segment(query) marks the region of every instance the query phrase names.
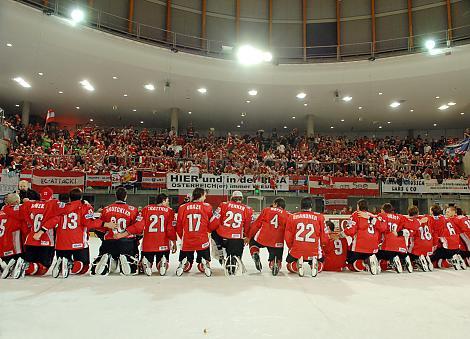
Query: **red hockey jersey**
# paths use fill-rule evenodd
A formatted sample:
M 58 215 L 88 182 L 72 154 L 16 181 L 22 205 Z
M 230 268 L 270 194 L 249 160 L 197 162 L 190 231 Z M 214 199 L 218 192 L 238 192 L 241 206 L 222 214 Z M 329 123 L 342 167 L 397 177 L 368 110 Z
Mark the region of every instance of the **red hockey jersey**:
M 286 211 L 280 208 L 268 207 L 263 209 L 261 213 L 252 225 L 250 229 L 249 237 L 254 239 L 255 241 L 264 246 L 271 247 L 280 248 L 284 247 L 284 238 L 286 222 L 290 214 Z
M 33 235 L 41 229 L 43 225 L 43 221 L 57 216 L 64 207 L 65 209 L 65 204 L 55 199 L 44 201 L 29 201 L 24 203 L 21 207 L 22 213 L 27 224 L 29 232 L 26 237 L 25 245 L 34 246 L 54 246 L 54 231 L 51 229 L 44 233 L 39 240 L 34 240 Z
M 5 257 L 13 255 L 23 253 L 22 236 L 21 232 L 27 231 L 24 223 L 19 217 L 20 206 L 18 205 L 14 206 L 8 205 L 4 206 L 0 212 L 0 257 Z
M 96 228 L 100 228 L 103 222 L 99 219 L 94 220 L 94 212 L 91 205 L 78 200 L 66 204 L 65 208 L 61 211 L 61 215 L 44 221 L 43 224 L 43 228 L 52 229 L 56 228 L 56 244 L 55 246 L 57 250 L 73 250 L 85 248 L 88 248 L 88 230 Z
M 105 232 L 104 240 L 110 240 L 114 239 L 113 235 L 118 233 L 122 233 L 126 231 L 127 227 L 135 223 L 136 219 L 138 215 L 138 211 L 135 207 L 128 204 L 122 201 L 116 201 L 116 202 L 106 207 L 102 210 L 100 219 L 104 222 L 113 222 L 117 224 L 117 228 L 113 229 L 103 228 L 98 228 L 96 229 Z M 133 238 L 135 236 L 130 234 L 129 238 Z
M 170 251 L 170 240 L 176 241 L 176 225 L 174 212 L 170 207 L 154 205 L 147 205 L 141 212 L 137 218 L 137 222 L 127 228 L 127 233 L 139 235 L 143 233 L 142 250 L 144 252 L 153 252 Z
M 341 238 L 337 239 L 328 239 L 323 248 L 323 252 L 325 260 L 323 266 L 323 271 L 341 271 L 346 265 L 347 254 L 348 244 L 346 238 Z
M 176 230 L 177 234 L 182 240 L 182 251 L 196 251 L 205 249 L 209 247 L 209 238 L 208 234 L 212 231 L 210 221 L 213 214 L 211 205 L 203 202 L 190 202 L 180 206 L 178 212 Z
M 211 229 L 215 229 L 218 235 L 227 239 L 242 239 L 249 234 L 249 229 L 252 223 L 253 209 L 241 203 L 231 201 L 221 203 L 214 213 L 211 219 Z
M 430 224 L 433 231 L 434 244 L 441 247 L 452 250 L 459 249 L 460 238 L 459 233 L 460 233 L 455 222 L 452 218 L 447 218 L 442 215 L 437 216 L 430 216 L 428 223 Z
M 418 256 L 422 255 L 426 256 L 428 255 L 432 255 L 433 251 L 433 247 L 432 230 L 428 223 L 421 224 L 419 220 L 422 218 L 416 217 L 405 217 L 404 222 L 404 227 L 409 230 L 412 230 L 409 240 L 408 252 Z
M 295 258 L 303 257 L 306 260 L 310 260 L 314 257 L 321 257 L 321 243 L 327 243 L 329 231 L 325 224 L 325 220 L 323 215 L 318 213 L 307 211 L 295 213 L 287 219 L 285 234 L 285 241 L 289 249 L 289 254 Z
M 345 235 L 352 237 L 353 241 L 352 240 L 351 250 L 355 252 L 370 254 L 377 253 L 378 249 L 380 236 L 383 231 L 383 223 L 379 222 L 376 216 L 370 214 L 372 213 L 355 211 L 351 216 L 347 225 L 344 231 Z M 368 213 L 368 218 L 361 217 L 360 213 Z
M 383 235 L 383 241 L 381 246 L 381 250 L 388 251 L 406 253 L 407 251 L 407 247 L 405 237 L 396 235 L 392 232 L 401 232 L 404 228 L 404 217 L 398 214 L 392 213 L 380 213 L 378 216 L 379 221 L 383 223 L 382 228 L 384 230 Z

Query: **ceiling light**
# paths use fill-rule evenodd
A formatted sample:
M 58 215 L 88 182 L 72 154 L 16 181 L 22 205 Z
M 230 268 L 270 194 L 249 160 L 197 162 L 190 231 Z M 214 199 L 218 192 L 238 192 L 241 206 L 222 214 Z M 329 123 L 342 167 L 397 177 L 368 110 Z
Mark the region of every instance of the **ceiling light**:
M 138 110 L 134 109 L 133 108 L 133 112 L 136 112 Z
M 426 49 L 431 50 L 435 48 L 436 44 L 436 42 L 434 40 L 430 39 L 426 41 L 425 44 Z
M 377 127 L 380 129 L 382 129 L 382 126 Z
M 285 129 L 287 129 L 287 126 L 282 127 Z
M 341 122 L 344 122 L 346 120 L 342 119 L 341 118 Z
M 113 76 L 112 79 L 117 80 L 119 78 L 117 76 Z
M 76 106 L 76 109 L 79 110 L 81 108 L 78 106 Z
M 58 91 L 59 94 L 63 94 L 63 91 Z
M 45 74 L 43 72 L 39 72 L 38 74 L 39 76 L 43 76 Z
M 304 103 L 305 108 L 307 106 L 309 105 L 306 103 Z
M 295 96 L 299 99 L 303 99 L 307 96 L 306 93 L 302 92 L 299 93 Z
M 334 129 L 334 126 L 330 126 L 330 129 Z
M 434 123 L 433 126 L 436 127 L 437 125 L 437 123 Z
M 251 101 L 250 100 L 246 100 L 246 103 L 251 103 Z
M 199 87 L 198 92 L 202 94 L 206 94 L 207 93 L 207 89 L 203 87 L 201 88 L 200 89 Z
M 84 20 L 85 15 L 83 11 L 83 10 L 76 8 L 72 10 L 70 16 L 72 20 L 75 24 L 80 22 Z
M 348 102 L 352 100 L 352 97 L 350 96 L 346 96 L 342 98 L 343 101 Z
M 7 48 L 8 47 L 11 47 L 14 46 L 10 43 L 6 43 Z
M 378 95 L 383 95 L 383 93 L 381 92 L 379 92 Z
M 242 112 L 241 115 L 243 117 L 247 116 L 246 115 L 246 112 Z
M 20 107 L 20 105 L 18 104 L 14 105 L 17 107 Z
M 437 99 L 438 99 L 441 97 L 439 96 L 434 97 Z
M 437 108 L 440 110 L 445 110 L 449 108 L 449 106 L 444 104 L 445 105 L 441 105 L 440 107 Z
M 93 91 L 95 90 L 93 86 L 92 86 L 88 80 L 84 80 L 80 81 L 80 83 L 85 90 L 89 91 Z
M 401 104 L 399 102 L 395 101 L 393 102 L 389 105 L 389 106 L 393 108 L 396 108 L 400 106 Z
M 193 113 L 190 111 L 188 111 L 188 114 L 191 115 Z
M 410 109 L 410 112 L 414 112 L 414 109 Z
M 464 115 L 466 113 L 462 112 L 461 111 L 460 115 Z
M 25 88 L 30 88 L 31 86 L 30 84 L 21 77 L 16 77 L 12 79 L 19 84 L 21 86 Z
M 145 123 L 143 122 L 145 121 L 140 121 L 141 124 Z
M 457 104 L 454 102 L 450 102 L 446 105 L 451 106 L 453 106 Z
M 391 124 L 391 121 L 387 121 L 387 124 Z
M 248 90 L 248 94 L 251 96 L 256 96 L 258 92 L 256 92 L 258 91 L 254 89 L 249 91 Z
M 294 116 L 292 116 L 292 119 L 296 119 L 296 117 Z
M 358 109 L 360 110 L 364 107 L 361 106 L 359 106 Z
M 127 94 L 122 95 L 125 97 L 126 97 L 129 95 Z
M 95 121 L 91 118 L 88 120 L 91 122 Z
M 153 84 L 149 83 L 149 84 L 144 85 L 144 88 L 150 91 L 151 91 L 155 90 L 155 86 Z
M 244 45 L 239 47 L 237 51 L 237 58 L 240 63 L 246 65 L 251 65 L 258 64 L 262 62 L 270 62 L 273 57 L 271 53 L 266 51 L 261 50 L 249 45 Z
M 237 128 L 240 128 L 242 126 L 238 125 L 237 124 Z

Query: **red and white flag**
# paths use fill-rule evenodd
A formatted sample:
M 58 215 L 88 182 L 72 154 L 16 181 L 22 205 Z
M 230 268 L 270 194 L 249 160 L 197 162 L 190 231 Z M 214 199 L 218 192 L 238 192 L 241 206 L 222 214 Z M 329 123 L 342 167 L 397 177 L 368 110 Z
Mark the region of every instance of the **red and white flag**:
M 143 172 L 142 175 L 142 188 L 152 189 L 161 188 L 166 188 L 166 173 L 156 172 Z
M 46 124 L 48 124 L 54 122 L 55 122 L 55 114 L 54 110 L 50 109 L 48 109 L 46 117 Z
M 86 174 L 86 186 L 89 187 L 111 187 L 112 185 L 112 179 L 111 174 L 91 175 Z
M 55 194 L 65 193 L 69 193 L 70 190 L 77 187 L 83 189 L 85 181 L 85 174 L 82 172 L 69 171 L 51 170 L 34 170 L 32 174 L 32 187 L 34 190 L 41 191 L 43 188 L 48 187 L 52 188 Z

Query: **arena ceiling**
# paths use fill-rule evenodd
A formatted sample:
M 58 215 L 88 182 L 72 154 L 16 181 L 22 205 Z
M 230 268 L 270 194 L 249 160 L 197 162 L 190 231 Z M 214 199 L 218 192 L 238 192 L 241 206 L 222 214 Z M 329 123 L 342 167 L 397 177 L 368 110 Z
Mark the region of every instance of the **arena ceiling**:
M 315 129 L 322 132 L 421 130 L 463 128 L 470 123 L 470 46 L 454 47 L 449 55 L 432 56 L 425 54 L 385 58 L 375 60 L 324 64 L 243 66 L 231 61 L 178 53 L 121 38 L 84 27 L 73 27 L 62 19 L 45 15 L 33 9 L 8 0 L 0 0 L 0 106 L 9 111 L 20 112 L 19 104 L 24 100 L 32 102 L 32 113 L 44 114 L 48 108 L 53 108 L 60 119 L 83 124 L 91 119 L 99 125 L 118 126 L 129 124 L 151 127 L 168 127 L 170 107 L 181 108 L 180 126 L 184 128 L 190 121 L 198 129 L 205 130 L 212 127 L 221 131 L 248 131 L 293 128 L 305 129 L 306 114 L 315 115 Z M 22 88 L 11 80 L 20 75 L 31 84 L 32 88 Z M 78 83 L 86 78 L 96 89 L 92 92 L 85 91 Z M 457 103 L 444 111 L 437 108 L 450 102 Z M 155 84 L 155 91 L 148 91 L 143 86 L 149 83 Z M 308 95 L 302 101 L 295 97 L 301 91 Z M 397 109 L 388 106 L 395 101 L 402 103 Z M 259 93 L 253 97 L 247 93 L 255 88 Z M 207 94 L 201 94 L 196 90 L 202 87 L 207 89 Z M 346 102 L 340 99 L 345 96 L 351 96 L 353 100 Z M 335 98 L 335 91 L 339 91 L 339 99 Z

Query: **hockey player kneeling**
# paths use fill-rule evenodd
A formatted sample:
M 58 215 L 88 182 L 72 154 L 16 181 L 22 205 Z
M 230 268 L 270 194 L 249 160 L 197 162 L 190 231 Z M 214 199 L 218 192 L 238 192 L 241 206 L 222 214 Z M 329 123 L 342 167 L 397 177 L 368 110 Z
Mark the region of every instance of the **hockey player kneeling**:
M 105 232 L 104 239 L 100 248 L 99 256 L 95 260 L 90 274 L 105 275 L 118 271 L 124 275 L 134 275 L 138 274 L 138 259 L 139 255 L 138 240 L 135 235 L 129 235 L 126 237 L 118 240 L 114 239 L 114 234 L 124 233 L 129 226 L 135 223 L 138 213 L 138 209 L 126 203 L 127 195 L 127 191 L 123 186 L 116 189 L 116 195 L 117 201 L 103 209 L 100 218 L 105 223 L 110 222 L 116 224 L 116 227 L 111 229 L 104 227 L 96 229 L 99 231 Z
M 204 189 L 200 188 L 195 188 L 192 194 L 192 201 L 180 206 L 178 212 L 176 230 L 177 234 L 182 242 L 182 247 L 179 256 L 179 265 L 176 272 L 176 276 L 181 276 L 185 272 L 190 272 L 194 259 L 194 252 L 198 253 L 196 259 L 198 270 L 207 276 L 211 276 L 212 272 L 210 266 L 210 247 L 209 234 L 212 230 L 210 227 L 210 220 L 213 214 L 211 205 L 205 203 L 206 193 Z
M 117 239 L 125 238 L 132 234 L 139 235 L 143 233 L 141 260 L 142 268 L 146 275 L 152 276 L 152 267 L 155 261 L 158 272 L 161 276 L 165 275 L 169 266 L 170 247 L 174 254 L 176 251 L 176 233 L 174 217 L 174 212 L 169 205 L 169 200 L 167 194 L 161 193 L 156 197 L 156 204 L 149 205 L 145 207 L 137 218 L 137 222 L 127 228 L 126 232 L 114 234 L 114 238 Z
M 211 220 L 211 229 L 217 229 L 211 233 L 212 238 L 216 244 L 219 255 L 219 260 L 224 268 L 225 275 L 241 275 L 245 271 L 242 257 L 244 246 L 244 237 L 249 234 L 249 230 L 252 220 L 253 210 L 242 203 L 243 199 L 243 194 L 239 191 L 234 191 L 230 201 L 221 203 L 214 214 Z M 224 256 L 224 250 L 226 253 L 226 259 Z
M 314 277 L 322 270 L 323 265 L 321 255 L 321 243 L 327 241 L 329 232 L 325 224 L 325 219 L 323 215 L 312 211 L 312 202 L 311 198 L 303 198 L 301 201 L 301 207 L 302 211 L 291 215 L 288 219 L 286 224 L 285 241 L 289 249 L 288 255 L 286 259 L 288 270 L 293 273 L 298 273 L 299 276 L 304 276 L 304 261 L 307 261 L 311 270 L 311 276 Z

